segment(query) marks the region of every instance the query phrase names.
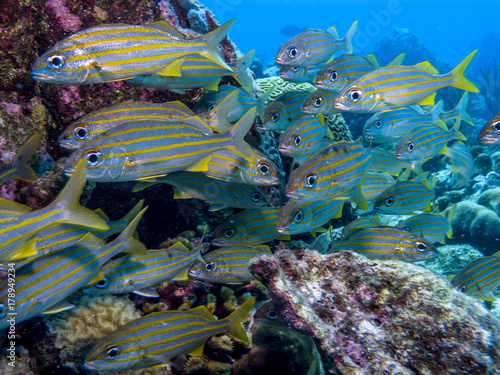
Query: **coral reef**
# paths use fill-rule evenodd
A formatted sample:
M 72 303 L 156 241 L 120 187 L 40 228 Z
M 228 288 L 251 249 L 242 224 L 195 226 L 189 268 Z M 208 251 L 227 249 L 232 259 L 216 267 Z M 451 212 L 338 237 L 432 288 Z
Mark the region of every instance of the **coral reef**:
M 274 87 L 274 89 L 267 102 L 268 103 L 272 101 L 281 95 L 287 92 L 294 91 L 309 91 L 311 92 L 315 90 L 315 87 L 309 83 L 292 83 L 284 80 L 279 77 L 271 77 L 269 78 L 256 79 L 256 83 L 260 89 L 264 92 Z
M 349 127 L 343 117 L 341 113 L 336 113 L 328 116 L 325 121 L 327 124 L 333 135 L 333 141 L 353 141 L 353 138 L 349 129 Z
M 359 374 L 444 374 L 500 373 L 500 321 L 482 307 L 478 301 L 451 288 L 448 281 L 423 268 L 401 262 L 376 262 L 351 252 L 343 252 L 326 256 L 313 251 L 299 251 L 281 250 L 273 256 L 262 256 L 251 261 L 251 269 L 254 276 L 267 286 L 274 301 L 284 306 L 282 313 L 295 329 L 312 335 L 333 360 L 342 373 Z
M 481 252 L 472 246 L 465 244 L 461 244 L 459 245 L 450 245 L 440 246 L 438 255 L 434 258 L 421 263 L 428 269 L 431 270 L 444 277 L 454 276 L 456 274 L 461 270 L 470 262 L 483 256 Z

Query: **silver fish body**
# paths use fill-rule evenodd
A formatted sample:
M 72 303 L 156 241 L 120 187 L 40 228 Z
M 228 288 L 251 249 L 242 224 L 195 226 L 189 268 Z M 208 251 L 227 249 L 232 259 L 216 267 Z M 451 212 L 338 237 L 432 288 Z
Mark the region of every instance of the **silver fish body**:
M 307 91 L 289 91 L 277 97 L 266 107 L 263 121 L 262 128 L 274 131 L 284 131 L 294 123 L 297 119 L 303 115 L 300 107 L 302 103 L 309 94 Z
M 284 132 L 280 135 L 279 142 L 279 149 L 280 153 L 291 157 L 311 155 L 319 150 L 320 141 L 324 138 L 327 133 L 327 127 L 316 117 L 308 115 L 304 115 L 296 119 L 298 120 Z

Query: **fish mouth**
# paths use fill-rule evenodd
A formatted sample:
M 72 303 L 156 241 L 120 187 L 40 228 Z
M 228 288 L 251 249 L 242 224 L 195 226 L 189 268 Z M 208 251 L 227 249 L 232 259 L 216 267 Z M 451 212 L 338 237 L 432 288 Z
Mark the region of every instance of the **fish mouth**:
M 277 230 L 280 234 L 287 234 L 288 230 L 287 231 L 288 227 L 286 226 L 279 226 L 278 225 Z
M 278 149 L 280 152 L 284 152 L 288 151 L 288 148 L 284 146 L 279 146 Z
M 285 60 L 280 57 L 276 57 L 275 62 L 280 65 L 287 65 Z
M 97 369 L 96 364 L 93 362 L 89 362 L 84 364 L 85 368 L 90 369 L 92 370 Z
M 349 108 L 340 102 L 335 102 L 334 101 L 333 106 L 336 110 L 343 111 L 349 111 Z
M 286 190 L 286 196 L 291 199 L 299 199 L 299 196 L 297 192 L 290 190 Z
M 302 106 L 301 109 L 303 113 L 313 113 L 309 107 L 307 106 Z
M 47 75 L 42 73 L 32 72 L 30 74 L 32 79 L 39 81 L 49 81 L 50 79 L 51 78 Z
M 263 124 L 257 125 L 257 129 L 261 131 L 267 131 L 271 130 L 270 128 L 265 125 L 265 123 Z
M 316 81 L 314 84 L 315 87 L 317 88 L 321 88 L 325 87 L 324 83 L 321 81 Z
M 403 157 L 404 156 L 400 153 L 396 153 L 395 156 L 397 159 L 402 159 Z
M 283 79 L 287 79 L 288 77 L 288 75 L 286 73 L 282 72 L 280 72 L 279 77 Z
M 479 140 L 481 144 L 487 144 L 485 145 L 492 144 L 500 144 L 500 138 L 497 138 L 491 135 L 488 134 L 483 136 L 480 135 L 478 139 Z

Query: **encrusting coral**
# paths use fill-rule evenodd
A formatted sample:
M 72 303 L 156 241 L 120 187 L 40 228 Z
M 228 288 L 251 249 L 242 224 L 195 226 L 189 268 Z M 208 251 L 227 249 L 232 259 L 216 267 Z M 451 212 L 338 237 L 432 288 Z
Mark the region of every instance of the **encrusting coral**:
M 262 256 L 251 261 L 250 268 L 255 277 L 268 287 L 274 301 L 284 307 L 282 313 L 293 327 L 314 337 L 342 373 L 357 374 L 475 374 L 500 373 L 500 321 L 484 308 L 479 301 L 455 290 L 447 280 L 423 268 L 407 263 L 394 261 L 376 262 L 355 253 L 345 251 L 325 256 L 313 251 L 304 250 L 292 251 L 285 249 L 272 256 Z
M 266 78 L 259 79 L 255 81 L 256 83 L 263 92 L 265 92 L 274 87 L 274 89 L 271 94 L 269 98 L 267 103 L 274 100 L 279 96 L 287 92 L 294 91 L 309 91 L 311 92 L 315 90 L 315 87 L 309 83 L 294 83 L 286 81 L 279 77 L 272 77 Z

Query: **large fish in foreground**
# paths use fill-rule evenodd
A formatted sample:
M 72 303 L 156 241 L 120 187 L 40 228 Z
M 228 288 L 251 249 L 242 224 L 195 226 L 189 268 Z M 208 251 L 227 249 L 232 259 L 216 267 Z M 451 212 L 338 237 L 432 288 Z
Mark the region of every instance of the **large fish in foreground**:
M 216 63 L 230 71 L 232 70 L 223 59 L 218 49 L 218 45 L 226 36 L 234 21 L 234 19 L 209 33 L 193 39 L 186 39 L 178 31 L 165 21 L 144 25 L 136 25 L 114 24 L 95 26 L 78 32 L 62 40 L 36 60 L 31 70 L 31 77 L 36 80 L 50 83 L 73 84 L 91 84 L 118 81 L 132 78 L 139 75 L 158 74 L 177 77 L 181 75 L 181 66 L 185 58 L 192 56 L 200 56 Z
M 211 314 L 204 305 L 187 311 L 165 311 L 153 313 L 128 323 L 105 337 L 97 343 L 87 356 L 85 360 L 85 365 L 88 369 L 97 370 L 118 370 L 165 366 L 171 363 L 170 359 L 182 354 L 187 354 L 198 357 L 202 356 L 205 343 L 210 337 L 224 333 L 244 343 L 248 343 L 249 339 L 241 323 L 248 316 L 255 302 L 254 297 L 244 303 L 234 312 L 226 318 L 218 319 Z
M 414 66 L 392 66 L 379 68 L 363 76 L 352 83 L 337 95 L 334 106 L 336 110 L 358 113 L 374 113 L 393 108 L 409 106 L 413 104 L 434 105 L 434 98 L 438 89 L 448 86 L 456 87 L 468 91 L 479 92 L 478 88 L 462 74 L 477 51 L 477 49 L 468 56 L 453 70 L 449 73 L 440 75 L 438 71 L 427 62 L 420 63 Z

